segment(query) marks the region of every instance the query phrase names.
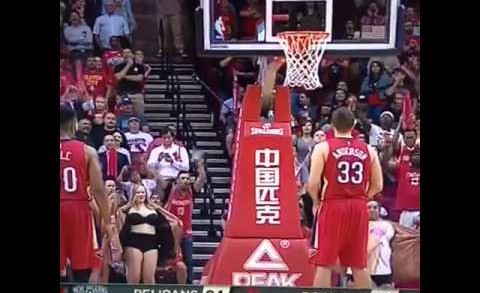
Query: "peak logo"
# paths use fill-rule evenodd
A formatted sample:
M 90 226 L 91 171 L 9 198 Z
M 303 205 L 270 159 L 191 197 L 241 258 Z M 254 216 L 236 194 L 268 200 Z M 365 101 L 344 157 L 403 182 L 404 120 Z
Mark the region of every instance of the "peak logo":
M 260 244 L 244 263 L 243 268 L 246 270 L 264 270 L 268 271 L 271 270 L 284 271 L 288 271 L 288 267 L 283 260 L 278 252 L 275 248 L 270 241 L 265 239 Z M 269 261 L 261 260 L 266 256 L 268 257 Z
M 247 259 L 243 265 L 246 272 L 232 272 L 232 284 L 235 286 L 269 286 L 294 287 L 296 286 L 295 282 L 303 275 L 299 273 L 288 274 L 289 268 L 282 258 L 280 254 L 269 240 L 265 239 L 258 246 Z M 249 272 L 251 271 L 264 271 L 262 272 Z

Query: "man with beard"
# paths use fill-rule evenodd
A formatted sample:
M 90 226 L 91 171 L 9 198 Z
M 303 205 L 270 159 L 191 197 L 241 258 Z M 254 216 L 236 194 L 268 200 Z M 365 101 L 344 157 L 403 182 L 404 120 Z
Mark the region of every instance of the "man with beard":
M 92 123 L 88 118 L 84 118 L 79 120 L 78 125 L 78 129 L 75 134 L 75 138 L 91 146 L 93 146 L 94 145 L 89 136 L 90 133 L 92 129 Z
M 121 147 L 128 149 L 129 147 L 125 136 L 116 126 L 116 114 L 109 112 L 104 115 L 103 120 L 103 124 L 93 126 L 92 130 L 90 133 L 90 138 L 93 143 L 95 148 L 97 149 L 103 144 L 103 140 L 106 135 L 112 135 L 116 132 L 120 132 L 122 139 Z

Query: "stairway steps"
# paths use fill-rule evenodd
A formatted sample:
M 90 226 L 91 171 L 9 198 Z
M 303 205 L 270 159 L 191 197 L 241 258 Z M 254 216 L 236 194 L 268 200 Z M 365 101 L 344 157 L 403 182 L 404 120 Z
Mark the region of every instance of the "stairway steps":
M 193 214 L 194 216 L 199 215 L 201 215 L 201 209 L 197 208 L 193 209 Z M 215 209 L 214 212 L 214 216 L 219 215 L 223 214 L 222 213 L 222 210 L 220 209 Z
M 207 157 L 207 162 L 208 164 L 215 163 L 228 164 L 228 159 L 224 158 L 213 158 Z
M 193 247 L 196 248 L 214 248 L 218 247 L 219 242 L 202 242 L 194 241 L 193 243 Z
M 194 131 L 194 135 L 198 138 L 200 137 L 203 138 L 208 137 L 210 138 L 217 137 L 217 132 L 211 131 Z
M 154 83 L 159 81 L 160 80 L 165 80 L 164 78 L 162 79 L 162 74 L 151 74 L 147 77 L 146 81 L 149 83 Z M 193 79 L 192 75 L 184 74 L 178 74 L 177 77 L 180 82 L 185 81 L 192 81 L 197 82 Z
M 224 201 L 226 205 L 227 204 L 229 203 L 229 198 L 224 199 L 216 198 L 214 200 L 216 206 L 217 204 L 219 205 L 223 204 Z M 197 204 L 204 204 L 204 203 L 206 199 L 204 198 L 198 197 L 194 199 L 194 203 Z M 208 199 L 207 202 L 208 204 Z
M 210 225 L 210 220 L 208 219 L 193 219 L 192 221 L 192 225 L 201 226 Z M 221 221 L 220 219 L 216 219 L 213 221 L 214 225 L 221 225 Z
M 212 141 L 214 140 L 208 141 L 201 141 L 197 140 L 196 142 L 196 146 L 199 147 L 221 147 L 222 145 L 223 144 L 219 141 Z
M 182 94 L 195 95 L 203 95 L 201 89 L 183 89 L 181 90 Z M 151 88 L 147 91 L 151 94 L 163 94 L 167 93 L 167 89 L 165 88 Z M 185 102 L 189 102 L 189 100 L 185 99 Z
M 224 135 L 216 130 L 213 123 L 213 115 L 201 87 L 192 77 L 195 67 L 191 64 L 176 63 L 171 67 L 177 75 L 177 79 L 167 76 L 168 73 L 155 58 L 154 62 L 149 63 L 152 67 L 152 72 L 146 81 L 145 108 L 145 117 L 149 123 L 152 132 L 157 132 L 166 125 L 177 123 L 178 117 L 182 120 L 184 115 L 187 122 L 190 126 L 195 143 L 192 148 L 206 152 L 207 171 L 209 176 L 214 198 L 211 206 L 210 194 L 205 193 L 205 188 L 195 196 L 194 201 L 192 227 L 193 225 L 193 252 L 194 282 L 198 282 L 206 262 L 211 259 L 221 239 L 220 234 L 222 221 L 221 217 L 228 207 L 231 188 L 231 164 L 223 145 L 225 139 Z M 184 108 L 177 109 L 177 97 L 167 92 L 167 82 L 173 81 L 179 83 L 177 88 L 180 103 L 185 104 L 185 113 L 180 113 Z M 208 236 L 212 229 L 209 211 L 213 207 L 213 222 L 215 235 Z M 180 132 L 184 131 L 182 121 L 177 127 Z M 191 157 L 193 150 L 188 150 Z
M 155 112 L 162 111 L 172 111 L 176 109 L 176 106 L 174 101 L 169 101 L 169 103 L 155 103 L 145 104 L 145 111 L 157 111 Z M 210 114 L 207 105 L 201 104 L 187 104 L 186 103 L 185 108 L 188 112 L 189 113 L 194 113 L 198 112 L 200 114 Z
M 177 87 L 181 90 L 201 90 L 201 85 L 200 85 L 196 83 L 189 83 L 187 84 L 183 83 L 179 83 Z M 145 90 L 156 90 L 167 89 L 167 84 L 165 83 L 147 83 L 145 86 Z
M 188 69 L 192 71 L 192 73 L 194 72 L 194 68 L 195 68 L 193 64 L 185 63 L 174 63 L 170 64 L 170 67 L 174 69 L 182 69 L 186 70 Z M 150 67 L 151 65 L 152 70 L 162 70 L 162 67 L 163 69 L 165 65 L 161 63 L 149 63 Z
M 160 78 L 158 79 L 149 80 L 148 84 L 154 86 L 167 85 L 167 82 L 172 82 L 172 81 L 176 83 L 175 86 L 180 85 L 181 90 L 182 89 L 190 89 L 188 88 L 195 89 L 201 89 L 201 85 L 197 84 L 199 83 L 190 77 L 190 79 L 186 79 L 170 80 Z
M 222 210 L 227 211 L 229 206 L 228 203 L 223 204 L 221 203 L 220 202 L 221 199 L 215 199 L 220 201 L 219 202 L 214 204 L 213 208 L 214 207 L 216 209 L 224 209 Z M 203 202 L 202 204 L 194 204 L 194 208 L 203 208 L 204 206 Z

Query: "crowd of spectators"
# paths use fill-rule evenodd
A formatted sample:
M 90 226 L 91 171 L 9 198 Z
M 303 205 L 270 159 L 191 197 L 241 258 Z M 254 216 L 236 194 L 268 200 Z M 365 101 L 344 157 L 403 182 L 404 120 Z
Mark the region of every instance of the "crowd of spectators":
M 90 282 L 167 283 L 191 283 L 193 274 L 192 257 L 192 230 L 193 194 L 200 191 L 206 180 L 204 159 L 198 158 L 192 161 L 183 143 L 183 136 L 177 134 L 175 124 L 164 127 L 159 134 L 151 132 L 144 115 L 144 84 L 152 69 L 149 65 L 144 63 L 144 53 L 132 47 L 132 35 L 137 27 L 130 0 L 73 0 L 60 2 L 61 49 L 60 72 L 60 103 L 66 104 L 76 112 L 78 127 L 75 137 L 96 149 L 110 205 L 110 218 L 114 228 L 107 232 L 108 237 L 101 238 L 99 230 L 101 226 L 98 207 L 93 199 L 90 203 L 98 230 L 99 254 L 103 255 L 103 267 L 95 268 L 90 277 Z M 164 5 L 160 15 L 167 24 L 170 20 L 171 29 L 178 30 L 179 24 L 175 22 L 176 1 L 158 0 L 159 5 Z M 175 44 L 180 53 L 184 54 L 182 42 L 175 38 Z M 139 224 L 138 214 L 147 218 L 145 224 Z
M 204 159 L 197 159 L 192 163 L 182 137 L 173 124 L 164 128 L 159 134 L 151 133 L 144 115 L 144 84 L 152 69 L 144 60 L 143 51 L 132 48 L 132 33 L 138 29 L 130 0 L 73 0 L 60 2 L 61 47 L 60 74 L 60 102 L 68 105 L 76 111 L 79 123 L 76 138 L 97 149 L 110 202 L 111 220 L 115 227 L 109 234 L 108 239 L 101 239 L 105 267 L 91 277 L 91 281 L 143 283 L 164 282 L 183 283 L 192 282 L 192 229 L 193 193 L 199 192 L 206 180 Z M 334 135 L 330 125 L 330 115 L 335 108 L 346 106 L 354 112 L 357 118 L 354 133 L 355 137 L 363 140 L 377 149 L 383 162 L 385 188 L 369 206 L 372 211 L 372 221 L 381 221 L 380 216 L 372 210 L 383 209 L 382 217 L 412 229 L 419 229 L 420 219 L 418 187 L 420 183 L 420 47 L 418 6 L 407 7 L 404 29 L 406 42 L 400 55 L 369 58 L 331 58 L 327 56 L 322 60 L 320 73 L 323 89 L 316 91 L 293 91 L 291 95 L 292 142 L 299 201 L 302 207 L 312 207 L 305 186 L 308 176 L 310 152 L 315 145 Z M 217 60 L 213 66 L 209 62 L 207 82 L 224 100 L 218 115 L 218 122 L 225 127 L 225 143 L 229 156 L 233 159 L 236 119 L 246 86 L 261 82 L 260 58 L 227 57 Z M 264 5 L 261 0 L 218 0 L 226 39 L 256 39 L 258 21 L 264 17 Z M 159 57 L 164 54 L 165 41 L 171 34 L 175 51 L 182 57 L 187 57 L 181 22 L 182 7 L 177 0 L 156 0 Z M 360 20 L 346 21 L 346 34 L 352 37 L 357 24 L 381 24 L 385 22 L 376 2 L 372 2 Z M 154 214 L 161 218 L 160 224 L 142 230 L 135 227 L 132 210 L 145 216 Z M 146 250 L 136 248 L 134 233 L 156 237 L 158 246 Z M 318 11 L 307 9 L 302 17 L 306 24 L 321 25 L 314 21 Z M 312 224 L 311 208 L 304 208 L 302 219 L 306 229 Z M 277 81 L 283 81 L 284 73 L 281 69 L 277 76 Z M 372 233 L 380 237 L 390 237 L 389 227 L 386 234 Z M 93 201 L 91 210 L 98 211 Z M 389 241 L 382 238 L 377 244 Z
M 418 6 L 408 6 L 404 24 L 405 44 L 399 55 L 364 58 L 333 58 L 326 56 L 322 59 L 319 75 L 324 88 L 314 91 L 293 90 L 291 96 L 293 148 L 299 199 L 302 207 L 311 207 L 310 199 L 305 187 L 308 177 L 310 153 L 316 144 L 334 136 L 330 124 L 330 116 L 333 110 L 345 105 L 356 114 L 356 122 L 353 135 L 376 148 L 382 161 L 384 176 L 384 190 L 368 205 L 372 212 L 372 221 L 382 221 L 379 228 L 371 229 L 376 240 L 370 251 L 382 258 L 386 258 L 383 263 L 390 261 L 389 243 L 392 237 L 393 229 L 388 225 L 389 221 L 395 222 L 404 227 L 415 230 L 420 229 L 420 89 L 420 45 L 419 28 L 420 22 Z M 262 74 L 260 67 L 261 58 L 248 58 L 228 57 L 216 60 L 216 65 L 212 70 L 212 78 L 205 76 L 209 84 L 224 101 L 219 112 L 219 125 L 224 128 L 226 136 L 225 142 L 228 153 L 233 158 L 237 117 L 245 89 L 250 84 L 262 84 L 257 77 Z M 358 21 L 362 24 L 385 24 L 385 18 L 379 14 L 379 3 L 370 2 L 363 17 Z M 253 18 L 259 13 L 255 9 L 255 4 L 259 1 L 245 1 L 246 9 L 240 11 L 240 18 Z M 236 8 L 235 1 L 219 1 L 223 12 L 223 20 L 229 19 L 227 15 Z M 313 216 L 310 208 L 305 208 L 302 217 L 306 230 L 312 224 Z M 376 267 L 371 274 L 391 274 L 391 267 Z M 246 32 L 241 24 L 239 29 L 235 26 L 226 30 L 232 37 L 237 32 Z M 282 69 L 276 74 L 280 86 L 284 73 Z M 382 217 L 372 209 L 382 210 Z M 377 249 L 380 244 L 383 248 Z

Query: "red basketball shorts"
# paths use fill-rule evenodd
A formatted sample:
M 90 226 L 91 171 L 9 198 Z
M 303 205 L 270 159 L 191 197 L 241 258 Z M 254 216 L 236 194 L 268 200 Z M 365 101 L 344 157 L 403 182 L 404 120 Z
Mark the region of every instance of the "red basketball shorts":
M 65 269 L 67 258 L 70 260 L 70 264 L 73 270 L 78 270 L 98 268 L 101 266 L 101 261 L 96 252 L 100 249 L 95 236 L 95 230 L 93 216 L 87 202 L 62 201 L 60 205 L 60 270 Z
M 369 219 L 365 200 L 351 199 L 337 199 L 324 201 L 316 214 L 312 233 L 311 245 L 313 249 L 310 258 L 310 262 L 317 266 L 333 267 L 337 262 L 338 258 L 343 266 L 361 269 L 367 266 L 368 223 Z

